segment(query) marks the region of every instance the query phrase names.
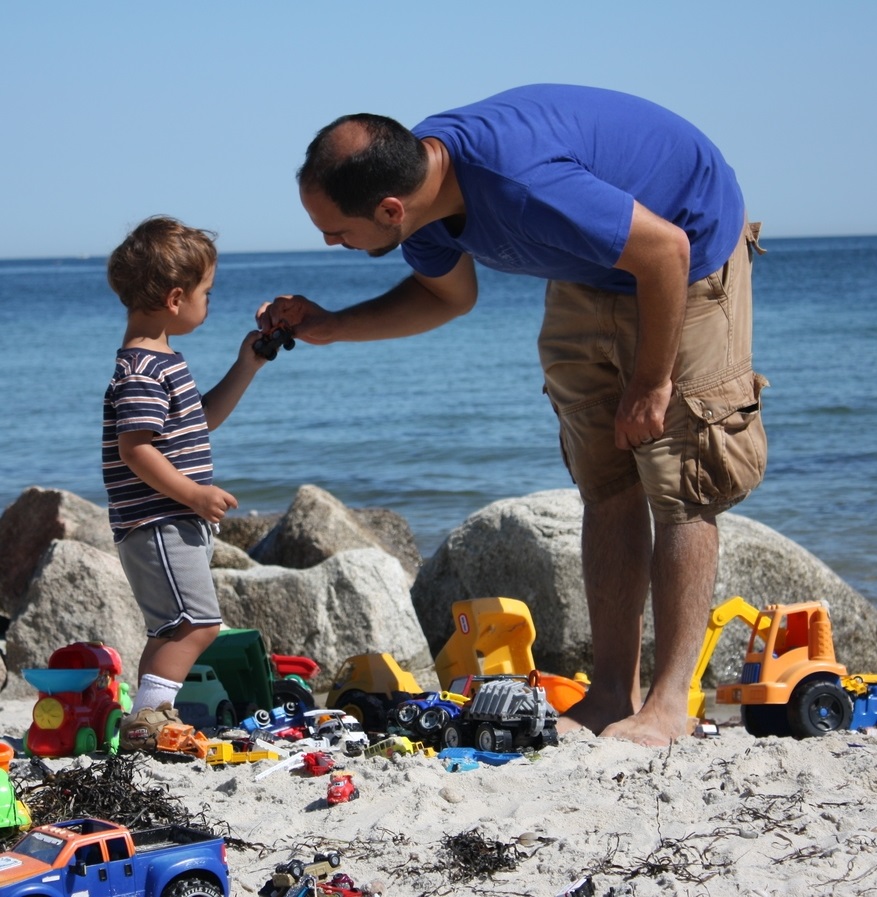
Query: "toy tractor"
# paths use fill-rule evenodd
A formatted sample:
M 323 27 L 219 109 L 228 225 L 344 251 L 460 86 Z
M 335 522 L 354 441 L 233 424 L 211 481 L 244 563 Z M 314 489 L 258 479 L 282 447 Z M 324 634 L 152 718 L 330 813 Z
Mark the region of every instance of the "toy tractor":
M 828 608 L 820 602 L 803 602 L 789 605 L 770 605 L 761 611 L 753 627 L 740 681 L 719 685 L 716 694 L 717 703 L 741 705 L 741 715 L 747 731 L 754 736 L 793 736 L 799 738 L 823 735 L 834 731 L 868 727 L 877 724 L 877 676 L 869 674 L 848 675 L 847 668 L 836 660 Z

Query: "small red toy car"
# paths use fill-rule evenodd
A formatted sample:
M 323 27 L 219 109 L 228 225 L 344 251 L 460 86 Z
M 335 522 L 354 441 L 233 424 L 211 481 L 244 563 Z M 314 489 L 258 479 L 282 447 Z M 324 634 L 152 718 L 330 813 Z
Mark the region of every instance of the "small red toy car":
M 331 776 L 327 792 L 327 802 L 330 806 L 358 798 L 360 793 L 354 784 L 352 775 L 347 773 L 334 773 Z

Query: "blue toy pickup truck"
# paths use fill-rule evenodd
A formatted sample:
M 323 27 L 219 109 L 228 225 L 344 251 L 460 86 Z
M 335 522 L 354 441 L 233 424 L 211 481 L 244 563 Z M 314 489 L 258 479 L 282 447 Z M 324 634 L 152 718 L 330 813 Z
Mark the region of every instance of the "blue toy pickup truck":
M 175 825 L 133 832 L 123 826 L 99 819 L 84 818 L 32 828 L 11 850 L 0 853 L 0 893 L 5 897 L 20 897 L 37 894 L 47 897 L 71 897 L 84 894 L 138 897 L 229 897 L 229 873 L 224 839 L 196 829 Z

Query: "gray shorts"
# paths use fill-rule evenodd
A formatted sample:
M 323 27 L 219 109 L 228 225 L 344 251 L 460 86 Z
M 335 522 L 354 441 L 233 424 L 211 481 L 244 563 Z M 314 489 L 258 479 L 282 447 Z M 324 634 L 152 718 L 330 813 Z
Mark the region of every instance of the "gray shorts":
M 221 614 L 210 568 L 214 547 L 213 533 L 208 523 L 201 519 L 184 518 L 132 530 L 118 546 L 121 563 L 146 623 L 148 637 L 167 637 L 184 621 L 197 625 L 215 625 L 221 623 Z

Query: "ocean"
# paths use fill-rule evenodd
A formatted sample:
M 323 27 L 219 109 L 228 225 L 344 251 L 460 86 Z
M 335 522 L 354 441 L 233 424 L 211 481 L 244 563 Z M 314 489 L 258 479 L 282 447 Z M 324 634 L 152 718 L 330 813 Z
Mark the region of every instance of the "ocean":
M 572 485 L 560 459 L 554 415 L 544 395 L 536 347 L 544 291 L 541 281 L 480 270 L 481 296 L 473 312 L 434 332 L 402 340 L 314 347 L 301 343 L 264 367 L 234 413 L 212 436 L 217 482 L 238 497 L 240 513 L 285 511 L 301 484 L 316 484 L 351 507 L 386 507 L 407 518 L 424 557 L 432 554 L 450 531 L 469 515 L 497 499 Z M 805 547 L 877 605 L 877 388 L 877 236 L 763 240 L 768 253 L 755 262 L 755 367 L 772 382 L 763 404 L 770 445 L 766 480 L 735 512 L 762 522 Z M 100 469 L 101 403 L 125 324 L 124 308 L 105 283 L 105 258 L 0 260 L 0 408 L 0 509 L 31 485 L 67 490 L 105 506 Z M 193 334 L 175 340 L 204 392 L 229 368 L 261 302 L 295 291 L 333 309 L 376 295 L 405 276 L 407 269 L 398 252 L 377 261 L 357 253 L 334 251 L 221 255 L 207 322 Z

